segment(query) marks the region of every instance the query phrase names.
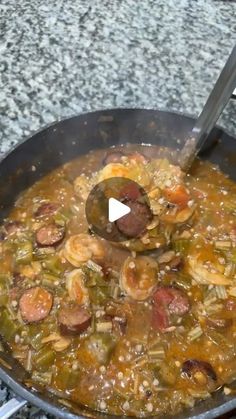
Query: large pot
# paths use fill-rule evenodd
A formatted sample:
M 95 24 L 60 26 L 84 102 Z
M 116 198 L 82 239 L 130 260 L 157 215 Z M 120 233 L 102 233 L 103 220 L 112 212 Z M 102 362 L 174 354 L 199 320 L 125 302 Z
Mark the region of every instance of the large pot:
M 0 219 L 4 219 L 19 193 L 56 167 L 75 157 L 94 149 L 108 147 L 115 144 L 130 143 L 142 143 L 164 145 L 176 148 L 182 145 L 194 123 L 194 119 L 183 115 L 153 110 L 129 109 L 116 109 L 90 113 L 74 117 L 54 124 L 37 133 L 19 145 L 0 161 Z M 52 414 L 59 418 L 71 419 L 81 417 L 103 417 L 112 418 L 107 415 L 97 413 L 79 405 L 71 404 L 66 401 L 66 408 L 62 399 L 39 388 L 35 389 L 29 388 L 25 384 L 28 374 L 11 355 L 7 347 L 4 352 L 0 352 L 0 378 L 22 398 Z M 202 158 L 207 159 L 218 164 L 222 170 L 236 180 L 236 140 L 219 128 L 215 128 L 202 154 Z M 232 396 L 226 396 L 221 392 L 216 392 L 211 399 L 198 403 L 195 408 L 186 410 L 175 418 L 212 418 L 229 411 L 236 407 L 236 399 Z M 4 416 L 0 413 L 0 418 Z

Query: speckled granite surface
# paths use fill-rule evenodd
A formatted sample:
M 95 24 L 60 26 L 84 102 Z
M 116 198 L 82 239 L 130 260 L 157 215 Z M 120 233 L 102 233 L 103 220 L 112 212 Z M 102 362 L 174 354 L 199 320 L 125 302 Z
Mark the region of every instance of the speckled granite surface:
M 113 107 L 134 107 L 163 108 L 190 113 L 194 115 L 198 114 L 230 51 L 236 41 L 236 3 L 232 1 L 202 0 L 144 0 L 140 2 L 135 0 L 0 0 L 0 155 L 8 150 L 13 144 L 54 120 L 85 111 Z M 231 132 L 236 134 L 236 102 L 231 101 L 227 107 L 220 123 Z M 21 417 L 30 417 L 44 418 L 44 414 L 34 409 L 22 411 Z M 4 401 L 9 393 L 4 387 L 0 392 L 0 402 Z

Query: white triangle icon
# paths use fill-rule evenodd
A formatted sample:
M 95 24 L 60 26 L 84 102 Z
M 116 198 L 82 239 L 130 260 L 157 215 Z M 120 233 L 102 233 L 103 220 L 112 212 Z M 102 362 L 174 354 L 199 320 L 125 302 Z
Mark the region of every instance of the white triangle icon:
M 114 198 L 109 198 L 108 205 L 108 216 L 109 222 L 114 222 L 126 215 L 131 211 L 130 207 L 122 203 Z

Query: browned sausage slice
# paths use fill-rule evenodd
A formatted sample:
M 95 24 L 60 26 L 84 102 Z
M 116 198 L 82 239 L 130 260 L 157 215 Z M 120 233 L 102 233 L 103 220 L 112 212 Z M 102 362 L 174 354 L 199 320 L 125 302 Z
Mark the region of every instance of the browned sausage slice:
M 65 306 L 60 308 L 58 316 L 58 320 L 60 328 L 61 333 L 64 335 L 74 335 L 79 334 L 83 332 L 88 328 L 91 323 L 91 315 L 86 309 L 76 304 Z
M 130 207 L 131 211 L 130 213 L 122 217 L 116 221 L 117 227 L 121 233 L 128 238 L 134 238 L 139 236 L 145 232 L 147 226 L 152 218 L 152 214 L 150 209 L 147 204 L 136 201 L 128 200 L 124 200 L 124 204 Z
M 28 323 L 37 322 L 42 320 L 47 317 L 51 310 L 53 302 L 52 294 L 45 289 L 41 287 L 32 287 L 34 288 L 27 289 L 20 298 L 19 305 L 21 315 L 24 321 Z
M 52 215 L 57 211 L 59 207 L 58 204 L 54 203 L 44 203 L 36 210 L 35 215 L 37 217 L 44 216 L 48 216 Z
M 126 200 L 135 201 L 142 197 L 142 196 L 144 193 L 141 189 L 139 185 L 132 181 L 128 182 L 127 182 L 124 187 L 120 190 L 119 196 L 121 200 Z
M 65 229 L 62 227 L 52 223 L 44 226 L 37 230 L 36 235 L 36 239 L 37 243 L 41 246 L 53 246 L 58 244 L 63 240 L 65 233 Z
M 182 316 L 188 312 L 190 308 L 190 304 L 188 298 L 185 293 L 181 290 L 177 288 L 170 286 L 162 287 L 157 289 L 153 296 L 152 326 L 156 330 L 164 331 L 166 329 L 170 326 L 170 315 L 172 314 Z
M 198 384 L 203 383 L 202 376 L 200 375 L 204 375 L 207 378 L 212 380 L 215 381 L 217 380 L 217 376 L 213 368 L 210 363 L 203 361 L 194 359 L 190 359 L 185 361 L 182 365 L 182 373 L 189 378 L 192 378 L 193 380 L 198 382 Z

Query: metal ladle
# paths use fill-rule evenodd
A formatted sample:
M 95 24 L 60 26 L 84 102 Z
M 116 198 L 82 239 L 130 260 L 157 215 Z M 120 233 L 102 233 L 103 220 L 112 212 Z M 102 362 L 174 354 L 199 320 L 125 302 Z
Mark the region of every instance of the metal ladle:
M 236 86 L 236 45 L 232 51 L 211 92 L 203 108 L 189 137 L 186 141 L 179 155 L 179 159 L 178 161 L 181 168 L 186 172 L 188 171 L 195 157 L 201 149 L 222 112 L 229 100 Z

